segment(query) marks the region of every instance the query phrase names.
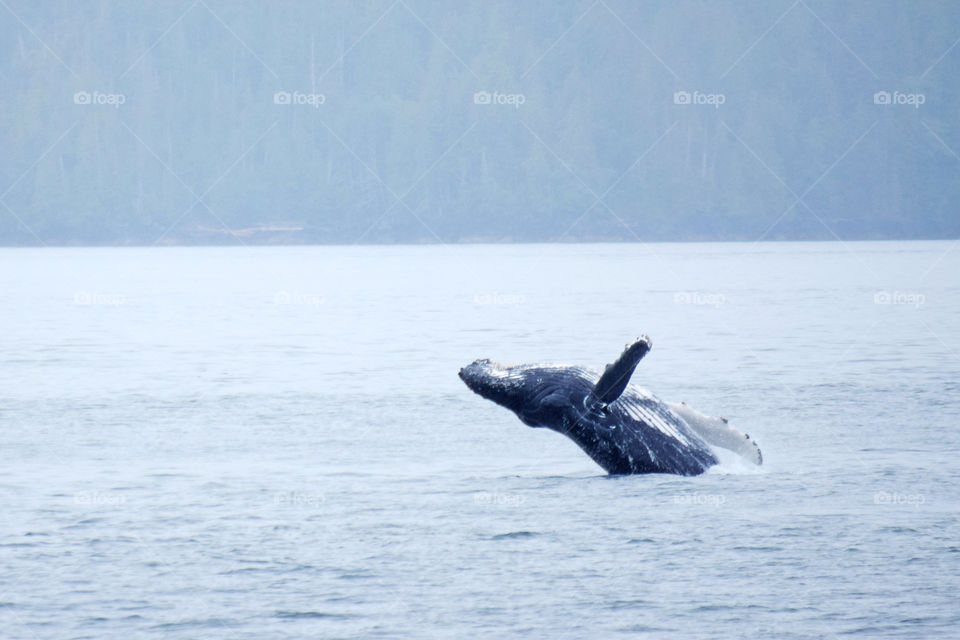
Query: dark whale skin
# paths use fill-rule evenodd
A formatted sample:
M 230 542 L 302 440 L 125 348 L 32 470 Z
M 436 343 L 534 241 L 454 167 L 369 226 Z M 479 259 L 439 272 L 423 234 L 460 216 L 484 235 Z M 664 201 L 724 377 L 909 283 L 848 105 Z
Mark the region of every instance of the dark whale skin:
M 648 392 L 624 382 L 622 361 L 629 360 L 627 378 L 639 360 L 634 342 L 617 362 L 609 366 L 603 377 L 593 370 L 574 366 L 536 365 L 505 366 L 486 360 L 478 360 L 460 370 L 459 376 L 473 392 L 513 411 L 527 426 L 548 428 L 569 437 L 592 459 L 611 475 L 666 473 L 688 476 L 698 475 L 719 462 L 708 444 L 663 402 Z M 604 402 L 622 390 L 611 402 Z M 602 397 L 593 391 L 602 388 Z M 614 380 L 605 385 L 602 378 Z

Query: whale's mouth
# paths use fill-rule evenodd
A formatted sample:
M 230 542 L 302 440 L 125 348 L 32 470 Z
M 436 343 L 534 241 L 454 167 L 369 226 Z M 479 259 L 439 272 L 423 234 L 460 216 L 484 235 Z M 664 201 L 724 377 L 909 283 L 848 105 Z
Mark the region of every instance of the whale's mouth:
M 517 397 L 522 390 L 524 381 L 523 376 L 512 367 L 502 365 L 487 359 L 480 359 L 460 369 L 458 375 L 468 388 L 485 398 L 493 401 L 503 406 L 512 407 Z
M 479 359 L 459 370 L 458 375 L 465 384 L 472 390 L 479 393 L 491 383 L 493 365 L 489 359 Z

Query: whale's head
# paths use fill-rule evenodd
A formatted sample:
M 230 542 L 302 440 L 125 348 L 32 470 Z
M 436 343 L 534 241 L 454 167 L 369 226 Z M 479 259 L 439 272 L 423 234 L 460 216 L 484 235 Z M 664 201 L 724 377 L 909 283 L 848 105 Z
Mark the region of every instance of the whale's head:
M 560 423 L 566 410 L 573 404 L 576 395 L 585 396 L 589 391 L 587 384 L 570 384 L 578 377 L 562 373 L 559 368 L 528 365 L 505 365 L 486 359 L 480 359 L 462 368 L 458 375 L 469 388 L 479 395 L 514 412 L 527 426 L 556 428 Z
M 523 367 L 518 367 L 503 365 L 487 359 L 479 359 L 460 369 L 458 375 L 469 388 L 479 395 L 498 404 L 514 411 L 522 407 L 525 399 L 527 382 Z

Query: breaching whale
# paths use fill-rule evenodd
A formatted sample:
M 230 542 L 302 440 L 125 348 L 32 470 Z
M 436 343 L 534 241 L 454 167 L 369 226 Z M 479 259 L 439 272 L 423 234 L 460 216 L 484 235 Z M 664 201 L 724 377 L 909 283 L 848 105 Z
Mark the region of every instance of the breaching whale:
M 585 367 L 548 365 L 502 365 L 486 359 L 477 360 L 460 370 L 459 377 L 475 393 L 512 411 L 528 426 L 549 428 L 568 437 L 611 475 L 656 473 L 670 473 L 688 476 L 701 474 L 719 461 L 710 445 L 730 449 L 759 465 L 763 461 L 759 447 L 751 438 L 730 426 L 725 418 L 712 418 L 682 404 L 665 403 L 644 389 L 628 384 L 638 362 L 652 349 L 650 338 L 643 336 L 627 346 L 621 356 L 600 374 Z

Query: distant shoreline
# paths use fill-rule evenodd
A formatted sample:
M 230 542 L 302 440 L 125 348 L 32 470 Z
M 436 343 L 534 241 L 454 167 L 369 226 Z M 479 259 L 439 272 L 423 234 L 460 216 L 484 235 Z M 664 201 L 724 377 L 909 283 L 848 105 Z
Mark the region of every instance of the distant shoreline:
M 371 247 L 484 246 L 589 245 L 666 245 L 773 244 L 841 244 L 946 242 L 959 241 L 960 237 L 937 237 L 933 238 L 868 238 L 846 239 L 807 239 L 717 240 L 665 240 L 661 239 L 641 240 L 483 240 L 456 240 L 447 242 L 435 241 L 363 242 L 359 243 L 339 242 L 310 242 L 294 243 L 244 242 L 239 238 L 234 242 L 226 241 L 215 243 L 164 243 L 160 244 L 140 243 L 89 243 L 44 243 L 0 244 L 0 249 L 113 248 L 120 249 L 131 248 L 280 248 L 317 247 Z

